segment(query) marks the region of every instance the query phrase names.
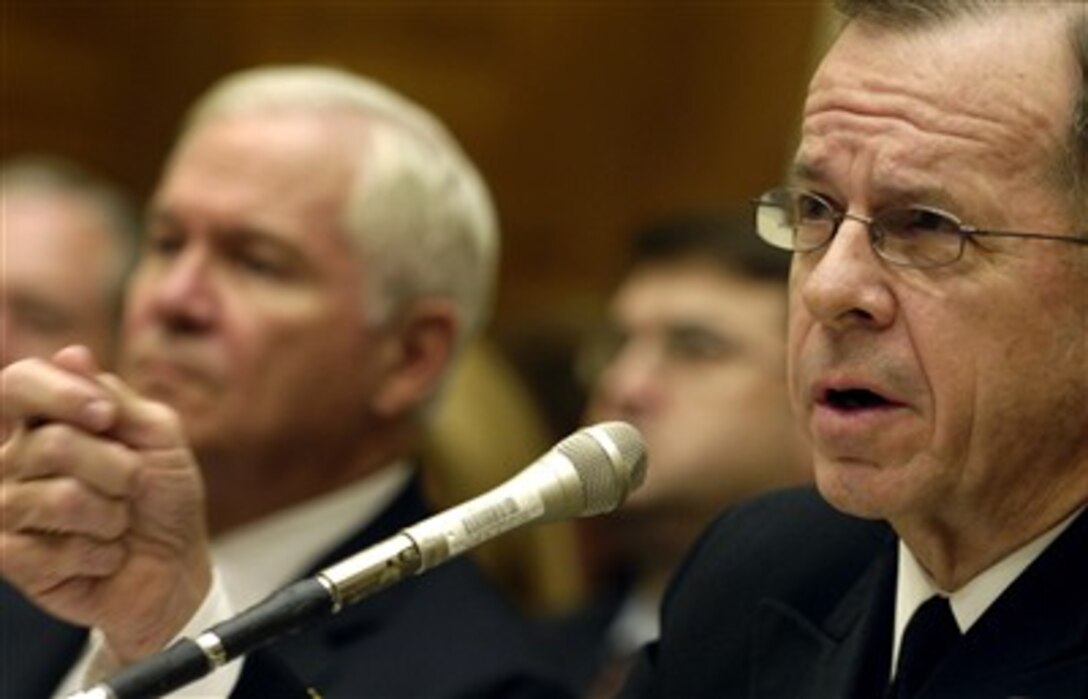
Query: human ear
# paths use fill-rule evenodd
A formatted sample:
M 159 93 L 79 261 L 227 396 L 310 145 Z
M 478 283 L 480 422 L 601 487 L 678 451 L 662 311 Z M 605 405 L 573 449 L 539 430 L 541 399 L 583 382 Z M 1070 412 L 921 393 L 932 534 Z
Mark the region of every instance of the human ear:
M 392 328 L 392 360 L 372 402 L 374 412 L 387 417 L 395 417 L 415 410 L 439 390 L 452 359 L 459 320 L 457 312 L 450 301 L 438 299 L 420 299 L 410 303 L 398 313 Z

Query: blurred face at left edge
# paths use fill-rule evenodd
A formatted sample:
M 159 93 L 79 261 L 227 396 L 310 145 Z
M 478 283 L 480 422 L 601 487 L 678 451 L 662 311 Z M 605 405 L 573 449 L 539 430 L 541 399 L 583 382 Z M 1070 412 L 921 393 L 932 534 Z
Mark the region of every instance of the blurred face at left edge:
M 255 469 L 263 452 L 282 464 L 301 454 L 317 463 L 334 455 L 315 451 L 352 443 L 371 418 L 369 398 L 381 372 L 379 332 L 365 325 L 362 266 L 341 223 L 355 165 L 347 154 L 359 152 L 360 124 L 344 116 L 284 113 L 223 117 L 199 125 L 176 149 L 152 201 L 146 245 L 131 282 L 124 322 L 123 374 L 139 392 L 175 407 L 205 468 L 235 463 Z

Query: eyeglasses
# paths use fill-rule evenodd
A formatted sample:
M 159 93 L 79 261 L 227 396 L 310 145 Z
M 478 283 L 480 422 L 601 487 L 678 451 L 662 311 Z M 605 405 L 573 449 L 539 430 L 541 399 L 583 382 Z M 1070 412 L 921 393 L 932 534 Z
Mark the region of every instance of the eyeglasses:
M 978 236 L 1046 239 L 1088 246 L 1088 238 L 1036 233 L 984 230 L 965 225 L 952 215 L 936 209 L 925 207 L 895 208 L 883 211 L 872 217 L 865 217 L 837 210 L 834 205 L 818 195 L 795 188 L 776 188 L 754 201 L 757 234 L 768 244 L 781 249 L 796 252 L 814 251 L 828 244 L 847 218 L 867 225 L 871 245 L 879 256 L 892 264 L 918 268 L 932 268 L 953 263 L 962 256 L 966 238 Z

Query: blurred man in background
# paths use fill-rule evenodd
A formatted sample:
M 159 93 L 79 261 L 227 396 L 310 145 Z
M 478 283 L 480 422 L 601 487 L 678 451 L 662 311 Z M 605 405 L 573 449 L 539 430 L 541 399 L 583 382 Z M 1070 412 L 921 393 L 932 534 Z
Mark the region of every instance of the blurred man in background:
M 490 197 L 478 173 L 443 126 L 424 110 L 376 82 L 336 69 L 305 66 L 255 69 L 221 80 L 193 109 L 150 203 L 144 248 L 128 289 L 118 377 L 105 375 L 86 348 L 66 348 L 47 361 L 21 361 L 4 370 L 2 397 L 22 426 L 4 446 L 4 514 L 0 553 L 3 574 L 41 607 L 62 619 L 95 629 L 91 647 L 61 687 L 73 687 L 154 652 L 180 632 L 191 635 L 286 584 L 385 538 L 428 515 L 414 461 L 429 414 L 456 355 L 486 319 L 495 276 L 499 236 Z M 563 696 L 518 618 L 468 560 L 459 558 L 423 577 L 410 579 L 270 648 L 270 652 L 326 697 L 476 697 Z M 235 679 L 228 669 L 182 692 L 197 695 L 224 693 Z M 24 649 L 48 657 L 55 648 Z
M 108 365 L 113 362 L 115 333 L 125 275 L 135 252 L 138 222 L 130 201 L 119 187 L 68 161 L 53 156 L 25 155 L 0 162 L 0 196 L 2 200 L 2 243 L 3 273 L 0 277 L 0 366 L 30 356 L 47 357 L 62 347 L 77 341 L 87 346 Z
M 724 507 L 761 491 L 802 481 L 809 477 L 803 449 L 789 411 L 785 372 L 786 285 L 790 257 L 763 245 L 750 234 L 750 219 L 739 214 L 707 212 L 673 216 L 643 230 L 634 238 L 626 269 L 611 299 L 606 332 L 587 347 L 580 369 L 594 379 L 586 412 L 587 421 L 626 420 L 640 429 L 646 441 L 649 466 L 645 483 L 615 515 L 587 524 L 596 536 L 604 585 L 594 604 L 550 630 L 575 677 L 594 696 L 608 696 L 617 689 L 628 661 L 640 646 L 658 635 L 658 606 L 670 575 L 699 533 Z
M 138 217 L 127 195 L 118 185 L 62 157 L 29 153 L 0 162 L 0 200 L 3 206 L 0 227 L 0 362 L 4 366 L 25 357 L 48 357 L 66 345 L 78 342 L 90 348 L 105 365 L 113 365 L 124 278 L 137 248 Z M 0 583 L 0 688 L 6 697 L 21 694 L 40 696 L 49 689 L 34 683 L 33 676 L 41 670 L 26 663 L 22 652 L 29 647 L 55 648 L 63 656 L 79 648 L 79 631 L 59 621 L 47 619 L 6 583 Z M 7 406 L 0 404 L 0 434 L 8 434 Z

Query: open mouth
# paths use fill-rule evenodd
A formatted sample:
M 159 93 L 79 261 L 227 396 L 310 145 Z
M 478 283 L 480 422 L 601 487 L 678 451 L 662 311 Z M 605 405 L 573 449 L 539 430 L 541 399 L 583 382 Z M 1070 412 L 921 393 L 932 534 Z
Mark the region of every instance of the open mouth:
M 859 388 L 852 388 L 848 389 L 828 389 L 824 394 L 822 403 L 837 410 L 850 411 L 885 408 L 894 406 L 895 404 L 883 396 L 867 389 Z

